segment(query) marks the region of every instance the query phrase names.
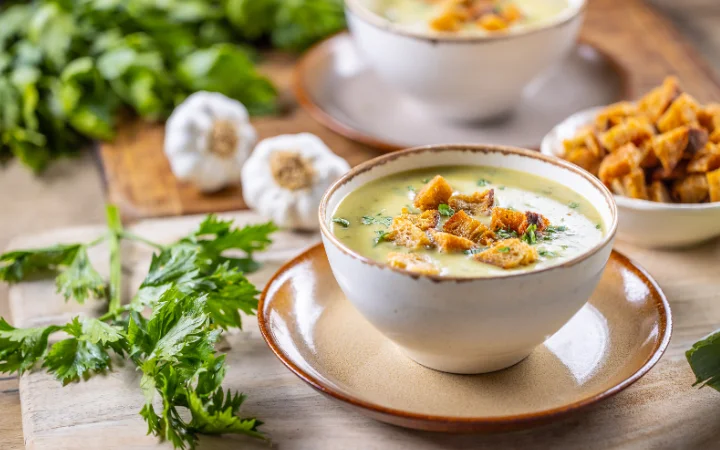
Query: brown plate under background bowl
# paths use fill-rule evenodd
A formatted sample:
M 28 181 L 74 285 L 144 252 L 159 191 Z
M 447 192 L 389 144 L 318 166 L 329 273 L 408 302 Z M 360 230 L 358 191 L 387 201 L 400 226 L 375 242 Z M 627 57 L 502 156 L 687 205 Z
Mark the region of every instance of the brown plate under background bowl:
M 316 120 L 332 130 L 354 141 L 387 151 L 423 145 L 448 143 L 481 143 L 538 148 L 545 134 L 558 123 L 574 112 L 593 106 L 612 103 L 629 96 L 628 76 L 619 64 L 588 44 L 580 44 L 569 58 L 561 64 L 550 69 L 527 87 L 523 101 L 514 114 L 507 119 L 481 124 L 460 124 L 446 123 L 424 114 L 414 105 L 412 100 L 383 83 L 373 72 L 358 53 L 349 34 L 341 33 L 318 44 L 306 53 L 297 64 L 294 77 L 294 90 L 299 103 Z
M 644 375 L 657 363 L 669 343 L 672 326 L 670 307 L 662 291 L 646 272 L 619 253 L 613 252 L 599 286 L 589 301 L 568 324 L 520 363 L 506 370 L 484 375 L 455 375 L 430 370 L 411 361 L 369 324 L 347 300 L 334 279 L 322 245 L 313 247 L 285 265 L 271 280 L 262 294 L 258 311 L 259 325 L 264 338 L 278 358 L 295 374 L 315 389 L 374 419 L 407 428 L 448 432 L 483 432 L 519 429 L 550 422 L 592 405 L 625 389 Z

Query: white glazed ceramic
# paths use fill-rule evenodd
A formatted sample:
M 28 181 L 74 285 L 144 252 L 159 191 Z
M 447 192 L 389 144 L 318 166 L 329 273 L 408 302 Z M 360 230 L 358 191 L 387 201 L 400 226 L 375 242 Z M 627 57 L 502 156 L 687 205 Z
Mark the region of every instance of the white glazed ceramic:
M 575 44 L 581 26 L 586 0 L 569 0 L 569 8 L 541 25 L 515 29 L 508 32 L 480 35 L 421 33 L 401 28 L 367 9 L 361 0 L 346 0 L 346 12 L 349 28 L 360 51 L 383 80 L 414 99 L 419 107 L 430 115 L 443 119 L 455 121 L 485 120 L 507 115 L 520 103 L 524 88 L 541 73 L 568 55 Z
M 594 177 L 569 163 L 531 151 L 506 147 L 458 145 L 422 147 L 385 155 L 355 167 L 329 189 L 322 200 L 319 212 L 323 240 L 333 273 L 345 295 L 368 321 L 418 363 L 440 371 L 467 374 L 495 371 L 514 365 L 528 356 L 532 350 L 556 332 L 585 304 L 597 285 L 610 254 L 617 226 L 616 209 L 611 193 Z M 481 278 L 459 278 L 421 275 L 393 268 L 363 257 L 342 244 L 329 230 L 333 213 L 341 200 L 349 193 L 368 182 L 397 172 L 441 165 L 481 165 L 516 169 L 553 179 L 586 197 L 599 211 L 607 234 L 603 241 L 585 253 L 560 265 L 531 272 Z
M 667 204 L 629 198 L 615 195 L 619 216 L 618 239 L 636 245 L 648 248 L 680 248 L 695 245 L 713 238 L 720 236 L 720 203 L 688 204 Z M 541 150 L 544 155 L 561 156 L 563 151 L 563 141 L 574 136 L 579 128 L 592 123 L 597 114 L 603 107 L 596 107 L 575 113 L 550 131 L 543 140 Z

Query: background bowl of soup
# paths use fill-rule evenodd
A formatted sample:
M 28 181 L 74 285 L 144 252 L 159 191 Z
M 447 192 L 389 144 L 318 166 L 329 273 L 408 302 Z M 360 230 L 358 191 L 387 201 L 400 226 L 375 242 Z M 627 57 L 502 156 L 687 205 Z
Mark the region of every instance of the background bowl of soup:
M 360 51 L 382 79 L 414 100 L 419 108 L 443 120 L 460 121 L 486 120 L 507 115 L 519 104 L 525 87 L 547 69 L 567 56 L 575 45 L 582 21 L 586 0 L 515 0 L 533 19 L 506 30 L 492 32 L 464 29 L 454 32 L 437 32 L 430 29 L 423 11 L 433 3 L 420 0 L 346 0 L 346 12 L 349 29 Z M 393 16 L 384 13 L 389 5 L 398 5 Z M 410 18 L 407 22 L 396 17 L 406 11 Z M 413 12 L 413 5 L 421 11 Z M 403 3 L 411 6 L 403 9 Z
M 611 252 L 617 225 L 616 207 L 612 195 L 603 184 L 586 172 L 566 162 L 527 150 L 494 146 L 457 145 L 422 147 L 382 156 L 354 168 L 326 192 L 319 209 L 322 237 L 333 273 L 344 293 L 365 318 L 412 359 L 423 365 L 440 371 L 470 374 L 499 370 L 518 363 L 565 324 L 586 302 L 596 287 Z M 413 191 L 434 175 L 444 176 L 456 192 L 468 193 L 473 190 L 495 189 L 497 205 L 510 209 L 537 211 L 546 216 L 553 226 L 563 229 L 563 236 L 554 241 L 538 243 L 539 260 L 531 265 L 507 270 L 481 263 L 468 254 L 437 255 L 436 263 L 442 270 L 432 276 L 391 267 L 385 260 L 389 252 L 397 250 L 392 243 L 375 244 L 376 238 L 390 222 L 387 218 L 396 215 L 411 199 Z
M 645 248 L 676 249 L 693 246 L 720 236 L 720 202 L 687 204 L 675 203 L 662 203 L 616 195 L 615 199 L 617 204 L 619 217 L 618 239 L 625 242 Z M 542 154 L 560 157 L 564 152 L 563 141 L 572 138 L 582 128 L 595 122 L 596 115 L 606 107 L 596 107 L 581 111 L 569 117 L 551 130 L 545 137 L 541 145 Z

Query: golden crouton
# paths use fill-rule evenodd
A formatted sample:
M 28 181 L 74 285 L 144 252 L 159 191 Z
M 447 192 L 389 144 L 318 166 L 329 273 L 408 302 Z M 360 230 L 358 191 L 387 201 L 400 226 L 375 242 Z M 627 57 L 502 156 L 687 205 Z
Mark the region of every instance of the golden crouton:
M 648 188 L 648 192 L 649 200 L 656 202 L 667 203 L 672 203 L 672 199 L 668 190 L 664 183 L 660 181 L 653 181 Z
M 523 13 L 516 5 L 512 4 L 507 4 L 500 7 L 500 16 L 508 23 L 512 23 L 519 20 L 523 17 Z
M 715 131 L 720 130 L 720 104 L 716 103 L 712 103 L 707 105 L 706 105 L 698 110 L 697 115 L 698 120 L 701 126 L 711 133 Z
M 467 215 L 463 210 L 458 210 L 451 218 L 447 220 L 443 226 L 443 231 L 469 240 L 475 243 L 479 243 L 483 245 L 488 245 L 494 238 L 494 233 L 481 222 Z
M 633 144 L 629 143 L 618 149 L 604 158 L 600 165 L 598 173 L 599 177 L 605 184 L 610 185 L 613 179 L 622 177 L 628 174 L 633 169 L 639 166 L 643 156 L 640 150 Z
M 596 118 L 595 125 L 598 130 L 606 131 L 614 126 L 619 124 L 631 117 L 637 115 L 637 106 L 631 102 L 623 101 L 608 106 L 601 111 Z
M 495 207 L 493 211 L 491 223 L 491 230 L 496 231 L 500 230 L 515 231 L 521 237 L 531 225 L 535 225 L 538 232 L 544 231 L 550 225 L 550 221 L 542 215 L 531 211 L 521 212 L 503 208 Z
M 683 155 L 689 143 L 690 127 L 684 126 L 660 135 L 653 139 L 653 151 L 660 161 L 663 167 L 669 172 L 673 170 L 683 157 Z
M 698 119 L 697 114 L 700 107 L 696 100 L 687 93 L 683 93 L 675 99 L 667 110 L 658 120 L 656 125 L 658 129 L 662 134 L 676 128 L 687 125 L 698 125 Z
M 570 151 L 565 154 L 564 159 L 584 169 L 597 177 L 601 162 L 601 158 L 594 155 L 589 149 L 584 147 L 576 149 Z
M 564 150 L 566 155 L 571 154 L 574 150 L 585 149 L 591 152 L 596 158 L 602 158 L 605 154 L 605 150 L 601 147 L 594 130 L 591 126 L 582 128 L 572 139 L 570 139 L 563 141 Z
M 387 241 L 392 241 L 395 245 L 402 246 L 412 249 L 418 249 L 429 246 L 432 246 L 433 243 L 425 232 L 415 225 L 408 219 L 401 217 L 395 217 L 388 233 L 385 237 Z
M 645 173 L 641 168 L 635 168 L 628 174 L 623 177 L 623 186 L 626 197 L 647 200 L 648 198 L 648 194 L 646 186 Z
M 429 24 L 431 29 L 435 31 L 446 32 L 455 32 L 460 31 L 465 21 L 469 19 L 469 14 L 466 8 L 462 4 L 462 2 L 452 1 L 446 4 L 441 12 L 435 17 L 431 19 Z
M 720 202 L 720 168 L 706 174 L 709 191 L 710 202 Z
M 642 155 L 642 158 L 640 162 L 640 167 L 645 168 L 654 168 L 661 164 L 653 150 L 653 141 L 654 140 L 650 139 L 643 142 L 639 148 Z
M 423 211 L 430 210 L 437 210 L 440 204 L 447 204 L 449 199 L 452 195 L 453 191 L 451 187 L 448 183 L 441 175 L 436 176 L 423 187 L 416 195 L 414 202 L 414 206 Z
M 687 175 L 687 165 L 684 161 L 680 163 L 670 171 L 666 170 L 664 167 L 660 166 L 655 169 L 650 173 L 650 177 L 652 181 L 670 181 L 677 180 L 683 178 Z
M 615 178 L 613 179 L 612 179 L 609 186 L 612 192 L 617 195 L 624 196 L 625 196 L 625 189 L 621 178 Z
M 476 192 L 471 195 L 466 195 L 458 194 L 451 196 L 447 203 L 449 207 L 456 211 L 462 210 L 467 212 L 472 215 L 490 215 L 494 202 L 494 190 L 490 189 L 483 192 Z
M 491 228 L 494 231 L 502 230 L 515 231 L 519 235 L 523 234 L 519 231 L 527 219 L 523 212 L 522 212 L 499 207 L 495 207 L 492 211 Z
M 720 168 L 720 146 L 708 142 L 703 150 L 695 154 L 687 165 L 687 171 L 690 173 L 704 173 L 716 170 L 716 169 Z
M 402 269 L 421 274 L 430 275 L 436 275 L 441 272 L 428 256 L 424 255 L 392 252 L 394 253 L 389 253 L 387 259 L 390 266 L 395 268 Z
M 720 127 L 712 132 L 709 137 L 709 141 L 715 144 L 720 144 Z
M 436 210 L 429 210 L 425 211 L 420 214 L 411 214 L 407 208 L 402 208 L 402 212 L 399 217 L 409 220 L 414 225 L 424 231 L 437 226 L 440 220 L 440 213 Z
M 495 14 L 484 14 L 477 22 L 478 26 L 488 31 L 498 31 L 503 30 L 508 28 L 509 23 L 501 17 Z
M 600 136 L 600 142 L 604 148 L 611 152 L 613 152 L 626 144 L 631 143 L 638 145 L 642 143 L 643 141 L 652 137 L 654 133 L 652 126 L 646 121 L 639 118 L 629 118 L 628 120 L 611 128 Z
M 703 174 L 693 174 L 683 179 L 675 181 L 673 184 L 672 193 L 676 200 L 682 203 L 700 203 L 706 200 L 709 195 L 709 188 L 707 176 Z
M 475 248 L 476 244 L 472 241 L 468 239 L 448 233 L 431 230 L 430 233 L 432 238 L 440 252 L 447 253 L 466 251 Z
M 682 92 L 676 77 L 667 77 L 664 81 L 662 85 L 654 89 L 642 98 L 638 103 L 638 109 L 654 123 L 658 120 L 667 109 L 675 98 Z
M 507 239 L 496 242 L 492 247 L 480 253 L 476 254 L 473 258 L 477 261 L 497 266 L 506 269 L 510 269 L 531 264 L 538 259 L 537 251 L 532 247 L 518 239 L 515 238 L 511 239 Z

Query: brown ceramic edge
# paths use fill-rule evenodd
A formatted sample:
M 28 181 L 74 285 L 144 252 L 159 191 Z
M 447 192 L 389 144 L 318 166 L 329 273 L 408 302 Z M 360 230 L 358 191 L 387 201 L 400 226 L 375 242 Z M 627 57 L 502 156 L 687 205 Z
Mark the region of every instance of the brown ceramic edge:
M 341 393 L 327 386 L 294 364 L 275 341 L 269 329 L 265 311 L 267 296 L 274 283 L 298 264 L 311 258 L 314 252 L 322 252 L 323 244 L 319 242 L 283 265 L 269 280 L 260 296 L 257 312 L 258 324 L 264 340 L 271 350 L 284 365 L 299 378 L 321 393 L 347 404 L 365 410 L 375 417 L 381 417 L 394 424 L 414 429 L 447 432 L 506 431 L 541 425 L 587 408 L 615 395 L 629 387 L 649 372 L 663 356 L 669 344 L 673 328 L 671 308 L 665 295 L 657 283 L 646 270 L 621 253 L 613 250 L 610 258 L 631 271 L 642 280 L 649 289 L 657 307 L 660 331 L 653 352 L 637 371 L 614 386 L 595 395 L 567 405 L 533 413 L 504 416 L 477 418 L 439 416 L 420 414 L 385 407 Z
M 554 18 L 546 23 L 507 32 L 497 32 L 484 35 L 470 35 L 441 33 L 433 34 L 412 31 L 403 29 L 395 24 L 359 4 L 359 0 L 345 0 L 346 14 L 350 13 L 369 25 L 384 31 L 401 36 L 435 44 L 441 43 L 446 44 L 467 44 L 488 43 L 531 35 L 563 26 L 581 16 L 587 10 L 588 0 L 582 0 L 580 5 L 569 13 L 558 14 L 558 17 Z
M 318 212 L 321 233 L 342 253 L 367 265 L 400 273 L 415 279 L 428 279 L 436 283 L 449 282 L 461 283 L 482 280 L 490 280 L 527 278 L 552 271 L 570 267 L 580 263 L 599 252 L 613 240 L 616 234 L 618 225 L 618 211 L 613 195 L 602 182 L 591 174 L 575 165 L 561 159 L 530 150 L 513 147 L 493 145 L 471 144 L 448 144 L 417 147 L 383 155 L 363 163 L 353 168 L 330 186 L 321 199 Z M 325 219 L 327 204 L 329 200 L 339 188 L 351 181 L 357 176 L 370 171 L 376 167 L 393 161 L 400 158 L 426 152 L 442 152 L 444 151 L 465 151 L 486 153 L 491 152 L 498 152 L 504 155 L 512 154 L 539 160 L 573 172 L 582 177 L 592 185 L 603 195 L 610 210 L 612 220 L 605 236 L 597 245 L 564 263 L 532 271 L 480 277 L 460 277 L 420 274 L 406 270 L 393 267 L 388 264 L 376 261 L 361 255 L 345 245 L 329 230 Z
M 342 31 L 316 44 L 300 57 L 293 71 L 292 82 L 292 90 L 300 106 L 315 120 L 330 130 L 355 142 L 386 152 L 401 150 L 408 147 L 375 137 L 368 132 L 357 129 L 334 117 L 315 101 L 306 86 L 305 77 L 308 67 L 312 62 L 326 47 L 330 48 L 336 39 L 349 35 L 348 31 Z M 631 87 L 630 78 L 630 71 L 616 58 L 609 52 L 587 39 L 582 37 L 578 39 L 577 45 L 585 45 L 591 48 L 604 58 L 618 75 L 621 82 L 621 96 L 616 100 L 631 99 L 634 94 Z M 530 147 L 535 150 L 539 150 L 539 144 Z M 324 53 L 331 53 L 329 49 Z

